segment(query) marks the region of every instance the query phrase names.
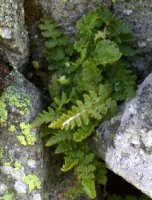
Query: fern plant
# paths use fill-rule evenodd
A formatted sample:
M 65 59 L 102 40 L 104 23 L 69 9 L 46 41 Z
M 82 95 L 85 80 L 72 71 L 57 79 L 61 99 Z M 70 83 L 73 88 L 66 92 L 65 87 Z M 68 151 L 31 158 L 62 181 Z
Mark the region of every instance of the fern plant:
M 78 21 L 77 26 L 77 33 L 75 41 L 72 45 L 70 41 L 63 33 L 54 21 L 45 17 L 40 25 L 41 33 L 46 40 L 45 44 L 48 54 L 49 70 L 53 70 L 49 88 L 51 100 L 48 111 L 43 111 L 37 118 L 32 126 L 37 126 L 45 124 L 45 130 L 46 146 L 56 146 L 55 154 L 64 154 L 64 163 L 61 170 L 65 172 L 72 169 L 77 177 L 77 184 L 67 192 L 71 199 L 75 199 L 80 193 L 86 193 L 92 200 L 96 195 L 95 183 L 106 185 L 106 168 L 103 162 L 90 150 L 88 142 L 92 134 L 102 121 L 103 121 L 115 111 L 118 102 L 131 98 L 134 93 L 135 81 L 135 77 L 132 72 L 129 63 L 125 61 L 125 57 L 134 55 L 135 51 L 130 47 L 134 38 L 131 30 L 113 15 L 110 11 L 105 8 L 101 8 L 91 12 Z

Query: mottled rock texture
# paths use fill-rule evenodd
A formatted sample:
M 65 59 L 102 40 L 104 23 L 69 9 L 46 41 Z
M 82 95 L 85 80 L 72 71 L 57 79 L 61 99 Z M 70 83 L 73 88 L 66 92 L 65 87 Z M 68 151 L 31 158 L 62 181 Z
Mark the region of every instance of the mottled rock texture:
M 126 104 L 124 110 L 118 115 L 110 120 L 105 122 L 101 125 L 93 139 L 93 144 L 94 148 L 98 155 L 104 159 L 108 167 L 117 174 L 121 176 L 139 189 L 144 193 L 148 195 L 152 198 L 152 142 L 152 79 L 152 74 L 150 74 L 141 85 L 140 85 L 135 98 Z
M 125 0 L 116 0 L 115 2 L 110 0 L 69 0 L 66 4 L 62 3 L 61 4 L 61 0 L 37 0 L 38 4 L 42 7 L 42 9 L 53 16 L 60 24 L 65 30 L 65 31 L 71 35 L 75 32 L 75 25 L 77 20 L 90 10 L 98 8 L 100 6 L 105 6 L 111 8 L 114 13 L 129 25 L 133 30 L 134 31 L 137 38 L 136 46 L 138 47 L 141 52 L 150 52 L 152 47 L 152 27 L 151 23 L 152 19 L 152 4 L 148 1 L 150 0 L 138 0 L 140 1 L 132 0 L 127 1 Z
M 39 111 L 41 106 L 40 94 L 36 87 L 27 81 L 20 73 L 16 71 L 12 71 L 7 78 L 9 86 L 5 88 L 0 98 L 0 197 L 1 195 L 5 200 L 6 196 L 10 196 L 9 200 L 40 200 L 44 198 L 42 196 L 43 192 L 44 173 L 43 170 L 43 146 L 37 130 L 31 128 L 30 124 Z
M 152 17 L 152 3 L 148 0 L 137 0 L 139 1 L 133 0 L 117 0 L 116 1 L 113 5 L 114 9 L 114 12 L 128 24 L 131 26 L 134 31 L 137 38 L 137 47 L 139 47 L 140 51 L 145 52 L 151 52 L 152 46 L 152 23 L 151 25 Z
M 97 8 L 100 6 L 109 6 L 111 5 L 111 1 L 103 0 L 72 0 L 68 1 L 65 4 L 60 1 L 62 0 L 43 0 L 45 1 L 38 0 L 39 4 L 41 5 L 42 9 L 53 16 L 70 36 L 71 35 L 74 33 L 75 33 L 75 25 L 77 20 L 79 19 L 90 10 Z
M 24 0 L 0 0 L 0 54 L 2 58 L 9 62 L 12 66 L 17 67 L 21 69 L 23 69 L 24 64 L 27 63 L 29 50 L 28 49 L 28 39 L 27 32 L 25 26 L 25 22 L 24 17 L 25 19 L 24 13 L 24 9 L 23 4 L 24 6 Z

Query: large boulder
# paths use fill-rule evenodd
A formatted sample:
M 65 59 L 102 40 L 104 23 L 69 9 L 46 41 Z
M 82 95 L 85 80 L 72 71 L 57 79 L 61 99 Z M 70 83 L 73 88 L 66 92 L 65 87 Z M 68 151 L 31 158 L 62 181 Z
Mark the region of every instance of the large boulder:
M 28 56 L 29 52 L 28 47 L 28 37 L 26 28 L 25 24 L 24 7 L 24 0 L 0 0 L 0 59 L 2 56 L 2 59 L 10 63 L 12 66 L 20 68 L 22 70 L 27 62 L 28 60 Z
M 114 4 L 113 2 L 113 6 L 114 12 L 128 24 L 130 25 L 130 26 L 133 30 L 137 38 L 137 46 L 140 51 L 145 52 L 151 52 L 152 46 L 152 23 L 151 25 L 152 17 L 152 8 L 151 10 L 152 3 L 148 0 L 137 0 L 139 1 L 133 0 L 120 0 L 118 1 L 116 0 Z
M 152 72 L 139 87 L 137 93 L 136 97 L 126 104 L 120 113 L 112 119 L 101 124 L 92 140 L 92 147 L 98 155 L 104 159 L 108 168 L 115 172 L 117 174 L 121 176 L 140 190 L 147 195 L 152 198 L 152 141 Z
M 41 106 L 41 101 L 40 94 L 37 88 L 32 84 L 25 79 L 20 73 L 16 71 L 12 71 L 8 76 L 7 81 L 8 87 L 6 87 L 1 95 L 0 100 L 0 194 L 4 199 L 17 200 L 40 200 L 44 199 L 43 196 L 44 171 L 43 164 L 43 146 L 37 129 L 32 129 L 30 124 L 35 117 L 39 111 Z
M 63 3 L 63 1 L 61 0 L 43 0 L 45 1 L 38 0 L 39 5 L 41 6 L 44 11 L 52 15 L 53 18 L 58 21 L 59 25 L 63 27 L 66 33 L 70 34 L 71 36 L 74 32 L 75 34 L 75 25 L 78 19 L 80 18 L 90 10 L 97 8 L 101 6 L 105 6 L 110 7 L 111 3 L 111 1 L 103 0 L 67 0 L 67 3 Z
M 129 25 L 133 30 L 134 31 L 137 38 L 137 42 L 136 47 L 142 52 L 150 52 L 152 48 L 152 27 L 151 23 L 152 19 L 151 1 L 150 3 L 149 0 L 142 1 L 144 0 L 128 0 L 130 1 L 122 0 L 117 1 L 103 0 L 69 0 L 65 3 L 62 3 L 62 0 L 37 0 L 37 4 L 41 7 L 43 11 L 48 13 L 52 15 L 59 23 L 65 30 L 65 31 L 71 35 L 76 32 L 75 31 L 75 25 L 77 20 L 90 10 L 98 8 L 101 6 L 105 6 L 109 8 L 119 17 Z

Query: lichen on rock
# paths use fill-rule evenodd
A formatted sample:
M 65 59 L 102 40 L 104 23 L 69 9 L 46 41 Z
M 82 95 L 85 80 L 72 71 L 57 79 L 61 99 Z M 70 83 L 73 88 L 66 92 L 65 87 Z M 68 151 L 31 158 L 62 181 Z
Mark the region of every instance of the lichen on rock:
M 38 134 L 38 129 L 31 129 L 30 123 L 39 111 L 41 106 L 41 101 L 40 94 L 37 88 L 29 82 L 18 71 L 14 70 L 9 74 L 6 80 L 9 86 L 5 88 L 0 97 L 4 112 L 2 121 L 3 125 L 0 129 L 1 134 L 0 135 L 0 153 L 1 161 L 0 165 L 1 181 L 1 186 L 5 185 L 7 189 L 4 195 L 4 187 L 0 187 L 0 194 L 3 193 L 3 199 L 8 197 L 11 198 L 8 194 L 13 194 L 13 200 L 28 200 L 26 199 L 33 200 L 35 197 L 35 193 L 39 195 L 39 199 L 42 199 L 42 190 L 36 181 L 38 179 L 43 182 L 43 172 L 42 165 L 43 167 L 42 149 L 43 149 L 42 145 L 41 140 Z M 31 189 L 32 186 L 30 186 L 31 193 L 28 192 L 28 186 L 23 180 L 26 174 L 33 174 L 33 168 L 29 164 L 29 160 L 34 162 L 34 177 L 36 176 L 35 182 L 31 183 L 36 185 Z M 25 143 L 21 144 L 19 140 L 22 137 Z

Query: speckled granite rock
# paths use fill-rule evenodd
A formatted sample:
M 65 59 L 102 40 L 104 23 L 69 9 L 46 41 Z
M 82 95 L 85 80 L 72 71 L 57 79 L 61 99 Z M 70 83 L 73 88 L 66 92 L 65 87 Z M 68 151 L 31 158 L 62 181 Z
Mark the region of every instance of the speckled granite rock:
M 152 5 L 151 1 L 147 0 L 137 0 L 139 1 L 133 0 L 117 0 L 119 1 L 115 0 L 117 1 L 113 4 L 114 8 L 114 12 L 120 17 L 127 23 L 131 26 L 134 31 L 137 38 L 137 47 L 139 47 L 140 51 L 145 52 L 151 52 L 152 46 L 152 22 L 151 24 L 152 18 Z
M 152 198 L 152 142 L 152 72 L 139 87 L 136 97 L 132 100 L 126 104 L 124 111 L 109 121 L 104 122 L 97 131 L 97 132 L 93 139 L 92 145 L 98 155 L 104 159 L 108 167 L 117 174 L 121 176 L 125 179 L 150 197 Z
M 4 198 L 8 196 L 10 200 L 40 200 L 45 199 L 42 197 L 43 191 L 44 174 L 43 169 L 43 158 L 42 154 L 43 150 L 43 146 L 37 130 L 30 127 L 30 123 L 40 110 L 41 103 L 40 94 L 36 87 L 25 79 L 20 73 L 16 71 L 12 71 L 9 76 L 7 80 L 9 85 L 4 91 L 1 96 L 0 101 L 0 196 Z
M 23 69 L 24 64 L 27 63 L 28 59 L 28 52 L 29 54 L 28 47 L 28 39 L 27 32 L 25 27 L 24 14 L 24 7 L 23 9 L 24 0 L 0 0 L 0 54 L 4 56 L 2 57 L 9 62 L 12 66 L 17 67 L 19 68 L 17 69 Z
M 97 8 L 100 6 L 104 6 L 112 8 L 113 12 L 124 21 L 131 26 L 131 27 L 134 31 L 136 36 L 137 36 L 137 43 L 136 45 L 138 49 L 142 52 L 150 52 L 152 48 L 152 27 L 151 23 L 152 19 L 152 4 L 148 1 L 150 0 L 137 0 L 139 1 L 133 0 L 128 0 L 130 1 L 122 0 L 116 0 L 112 5 L 111 2 L 113 1 L 107 0 L 70 0 L 65 4 L 61 3 L 61 0 L 37 0 L 37 1 L 41 6 L 43 10 L 51 14 L 60 24 L 65 30 L 65 31 L 71 35 L 75 32 L 75 23 L 82 15 L 86 13 L 90 10 Z
M 107 6 L 107 7 L 111 5 L 111 1 L 103 0 L 70 0 L 66 3 L 65 4 L 60 1 L 62 0 L 42 0 L 44 1 L 38 0 L 39 3 L 43 9 L 45 11 L 53 16 L 65 30 L 65 31 L 71 35 L 75 32 L 75 25 L 76 21 L 80 18 L 86 13 L 90 10 L 97 8 L 100 6 Z

